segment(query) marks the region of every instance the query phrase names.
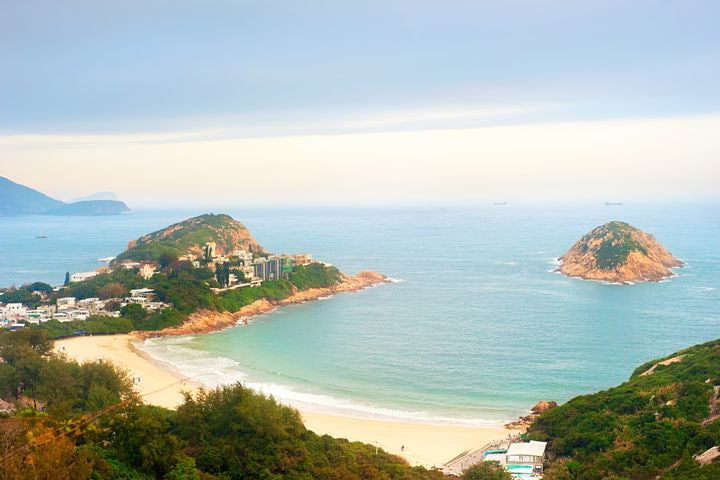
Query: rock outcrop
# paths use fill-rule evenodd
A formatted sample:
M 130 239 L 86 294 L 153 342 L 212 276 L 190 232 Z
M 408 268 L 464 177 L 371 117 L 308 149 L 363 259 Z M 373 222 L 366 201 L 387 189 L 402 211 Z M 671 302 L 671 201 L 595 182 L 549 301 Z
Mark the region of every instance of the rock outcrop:
M 673 256 L 651 235 L 623 222 L 614 221 L 595 228 L 576 242 L 568 252 L 559 259 L 561 263 L 559 271 L 566 275 L 585 279 L 621 283 L 630 283 L 646 281 L 658 281 L 674 275 L 670 269 L 682 266 L 682 262 Z
M 532 408 L 530 414 L 520 417 L 516 420 L 505 425 L 506 429 L 517 430 L 525 430 L 543 413 L 558 406 L 557 402 L 553 401 L 538 401 Z

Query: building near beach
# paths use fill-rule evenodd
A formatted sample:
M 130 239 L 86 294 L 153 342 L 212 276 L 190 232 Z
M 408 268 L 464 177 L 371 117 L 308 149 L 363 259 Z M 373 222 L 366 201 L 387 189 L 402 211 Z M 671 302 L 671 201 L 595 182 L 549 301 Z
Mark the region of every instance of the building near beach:
M 531 441 L 529 442 L 511 443 L 506 453 L 506 463 L 505 468 L 512 474 L 518 478 L 532 478 L 542 476 L 543 472 L 543 464 L 545 460 L 545 455 L 547 442 Z

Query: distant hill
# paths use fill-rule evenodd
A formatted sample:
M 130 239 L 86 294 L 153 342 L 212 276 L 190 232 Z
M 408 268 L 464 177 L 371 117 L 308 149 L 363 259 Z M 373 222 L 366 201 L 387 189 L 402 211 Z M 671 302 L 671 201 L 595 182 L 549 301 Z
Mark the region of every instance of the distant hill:
M 71 200 L 70 203 L 84 202 L 88 201 L 105 200 L 119 201 L 120 200 L 115 193 L 111 192 L 100 192 L 82 197 L 76 198 Z
M 222 214 L 204 214 L 169 226 L 161 230 L 149 234 L 129 243 L 128 249 L 117 257 L 116 261 L 127 259 L 138 260 L 159 260 L 161 255 L 166 254 L 177 256 L 188 254 L 202 255 L 205 243 L 215 241 L 217 254 L 228 254 L 236 249 L 242 249 L 255 253 L 259 253 L 264 251 L 245 226 L 228 215 Z
M 96 200 L 75 202 L 69 204 L 52 198 L 36 190 L 14 182 L 4 177 L 0 177 L 0 216 L 8 216 L 30 214 L 63 215 L 72 216 L 117 215 L 131 211 L 126 204 L 117 200 Z M 105 191 L 102 195 L 109 193 Z
M 28 214 L 41 214 L 54 209 L 62 207 L 65 203 L 54 199 L 36 190 L 16 183 L 4 177 L 0 177 L 0 216 L 4 216 Z
M 124 202 L 111 200 L 96 200 L 92 201 L 83 201 L 62 205 L 61 207 L 45 212 L 46 214 L 51 215 L 80 216 L 94 216 L 117 215 L 130 212 L 130 210 Z
M 628 381 L 619 386 L 593 394 L 579 396 L 540 415 L 529 429 L 528 434 L 531 439 L 549 441 L 549 452 L 554 461 L 546 472 L 546 478 L 585 480 L 609 479 L 656 480 L 712 480 L 720 479 L 720 348 L 720 339 L 680 351 L 661 359 L 648 362 L 638 367 Z
M 560 273 L 585 279 L 615 282 L 657 281 L 673 275 L 669 268 L 683 266 L 682 262 L 674 257 L 651 235 L 642 231 L 631 225 L 617 220 L 597 227 L 584 236 L 561 258 Z

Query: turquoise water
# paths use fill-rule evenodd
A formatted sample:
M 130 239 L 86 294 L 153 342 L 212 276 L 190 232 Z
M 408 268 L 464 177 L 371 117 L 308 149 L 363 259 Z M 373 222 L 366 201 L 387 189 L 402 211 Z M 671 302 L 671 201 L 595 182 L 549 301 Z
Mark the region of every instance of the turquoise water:
M 207 335 L 156 340 L 144 346 L 152 354 L 211 385 L 239 380 L 296 406 L 357 416 L 389 417 L 420 421 L 474 424 L 513 418 L 541 399 L 563 401 L 575 395 L 594 391 L 622 382 L 638 364 L 693 344 L 720 337 L 720 224 L 717 206 L 634 206 L 508 207 L 428 209 L 329 209 L 228 211 L 247 225 L 261 244 L 273 252 L 310 252 L 350 273 L 369 268 L 387 274 L 398 282 L 316 302 L 286 307 L 258 318 L 253 324 Z M 60 281 L 66 270 L 83 270 L 98 265 L 96 259 L 120 251 L 128 239 L 198 212 L 142 212 L 112 219 L 2 219 L 0 278 L 6 284 L 38 279 Z M 624 286 L 570 279 L 552 272 L 555 259 L 590 228 L 613 219 L 628 221 L 652 233 L 688 266 L 667 282 Z M 41 241 L 28 238 L 40 230 L 51 238 Z

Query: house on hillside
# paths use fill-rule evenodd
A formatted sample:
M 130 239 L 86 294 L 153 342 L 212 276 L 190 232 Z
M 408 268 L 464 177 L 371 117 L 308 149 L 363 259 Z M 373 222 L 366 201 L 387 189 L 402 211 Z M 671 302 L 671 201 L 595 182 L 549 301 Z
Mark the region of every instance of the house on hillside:
M 94 271 L 92 272 L 83 272 L 73 273 L 70 277 L 70 282 L 81 282 L 92 278 L 98 275 L 98 272 Z

